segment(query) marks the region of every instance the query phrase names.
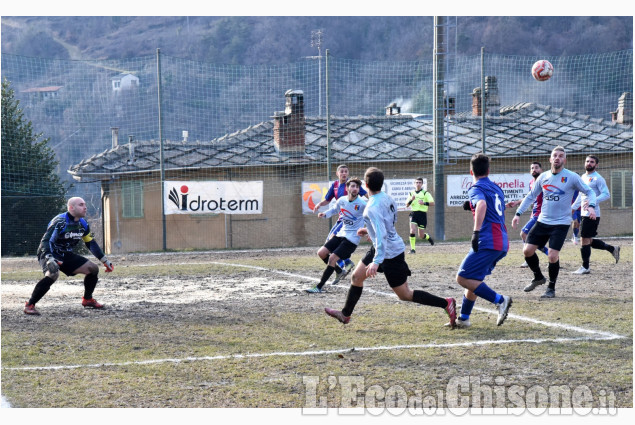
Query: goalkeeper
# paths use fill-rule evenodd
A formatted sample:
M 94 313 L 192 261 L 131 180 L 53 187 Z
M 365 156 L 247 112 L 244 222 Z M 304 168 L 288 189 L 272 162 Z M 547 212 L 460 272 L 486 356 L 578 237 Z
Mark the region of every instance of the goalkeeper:
M 35 304 L 47 293 L 53 283 L 58 279 L 60 270 L 69 277 L 78 274 L 84 274 L 84 295 L 82 299 L 82 305 L 87 308 L 102 309 L 103 305 L 97 302 L 93 297 L 93 292 L 97 284 L 99 269 L 97 265 L 85 258 L 74 253 L 73 249 L 82 239 L 92 254 L 103 263 L 106 268 L 106 272 L 111 272 L 114 268 L 94 239 L 88 224 L 85 219 L 87 209 L 85 201 L 78 197 L 71 197 L 67 203 L 67 212 L 59 215 L 51 220 L 42 239 L 37 252 L 38 260 L 45 275 L 36 285 L 30 299 L 26 302 L 24 312 L 30 315 L 37 315 L 41 314 L 35 309 Z

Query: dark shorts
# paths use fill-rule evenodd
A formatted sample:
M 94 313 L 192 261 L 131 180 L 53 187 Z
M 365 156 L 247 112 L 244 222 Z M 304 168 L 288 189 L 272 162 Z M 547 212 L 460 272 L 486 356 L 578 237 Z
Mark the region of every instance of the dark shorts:
M 90 260 L 83 257 L 71 252 L 72 253 L 66 253 L 61 259 L 62 263 L 60 266 L 60 271 L 61 271 L 68 276 L 73 276 L 76 274 L 73 272 Z M 44 256 L 38 257 L 38 261 L 41 266 L 44 273 L 48 271 L 46 264 L 47 260 Z
M 538 221 L 529 232 L 527 236 L 526 243 L 538 246 L 539 248 L 543 248 L 549 242 L 549 248 L 559 251 L 562 249 L 568 233 L 570 225 L 547 225 Z
M 597 231 L 601 217 L 597 217 L 594 221 L 588 217 L 582 217 L 581 222 L 580 233 L 580 237 L 585 238 L 593 238 L 597 235 Z
M 410 214 L 410 222 L 412 223 L 416 223 L 419 228 L 424 229 L 426 228 L 427 224 L 427 212 L 419 211 L 412 211 Z
M 348 259 L 356 249 L 357 245 L 345 238 L 336 236 L 334 236 L 324 245 L 328 250 L 328 251 L 336 255 L 341 259 Z
M 404 253 L 402 253 L 391 259 L 385 259 L 378 269 L 379 272 L 384 274 L 388 283 L 391 288 L 395 288 L 400 286 L 407 282 L 408 276 L 411 276 L 411 272 L 406 262 Z M 371 247 L 367 252 L 363 259 L 361 260 L 364 265 L 367 266 L 372 262 L 375 255 L 375 248 Z

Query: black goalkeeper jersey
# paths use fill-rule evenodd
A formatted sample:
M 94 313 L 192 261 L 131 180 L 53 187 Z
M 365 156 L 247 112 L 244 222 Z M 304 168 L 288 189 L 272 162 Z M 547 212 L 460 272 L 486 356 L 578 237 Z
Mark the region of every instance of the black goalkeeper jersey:
M 38 257 L 44 256 L 51 253 L 55 258 L 60 259 L 67 253 L 72 252 L 81 239 L 94 255 L 99 259 L 104 256 L 103 252 L 94 239 L 87 222 L 81 217 L 77 222 L 69 212 L 58 215 L 49 222 L 47 229 L 42 239 L 37 252 Z

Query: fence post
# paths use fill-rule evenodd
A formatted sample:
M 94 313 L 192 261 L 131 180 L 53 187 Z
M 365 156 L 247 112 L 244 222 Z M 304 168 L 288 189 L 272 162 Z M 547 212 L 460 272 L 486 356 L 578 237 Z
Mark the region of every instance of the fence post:
M 165 179 L 164 160 L 163 130 L 162 109 L 162 97 L 161 74 L 160 48 L 157 48 L 157 76 L 158 98 L 158 127 L 160 146 L 160 171 L 161 193 L 162 219 L 162 232 L 163 242 L 162 240 L 163 251 L 167 251 L 166 221 L 165 212 L 165 192 L 164 183 Z

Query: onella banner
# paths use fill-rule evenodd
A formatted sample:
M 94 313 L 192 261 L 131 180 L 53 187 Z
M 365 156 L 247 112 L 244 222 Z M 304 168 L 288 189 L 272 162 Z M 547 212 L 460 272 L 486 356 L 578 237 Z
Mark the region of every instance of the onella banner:
M 262 214 L 263 196 L 263 181 L 164 181 L 165 197 L 165 214 Z
M 318 203 L 324 198 L 332 182 L 302 182 L 302 210 L 303 214 L 313 214 L 313 210 Z M 397 205 L 399 211 L 410 210 L 406 205 L 408 194 L 415 189 L 414 179 L 393 179 L 385 180 L 382 190 L 394 199 Z M 329 204 L 320 208 L 318 212 L 324 212 L 329 208 Z M 423 188 L 427 190 L 427 179 L 423 179 Z M 367 191 L 364 181 L 361 186 Z
M 503 190 L 506 202 L 522 199 L 529 191 L 530 183 L 534 178 L 528 173 L 523 174 L 489 174 L 490 180 L 499 186 Z M 447 178 L 447 206 L 462 206 L 464 201 L 468 200 L 468 190 L 474 183 L 471 175 L 449 175 Z

